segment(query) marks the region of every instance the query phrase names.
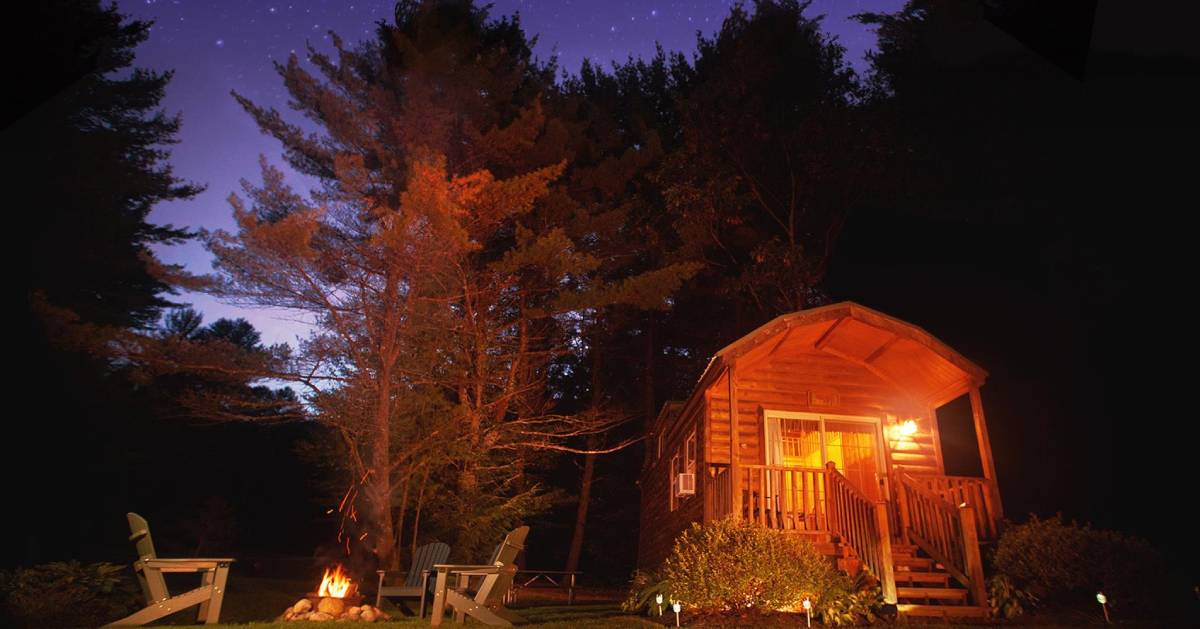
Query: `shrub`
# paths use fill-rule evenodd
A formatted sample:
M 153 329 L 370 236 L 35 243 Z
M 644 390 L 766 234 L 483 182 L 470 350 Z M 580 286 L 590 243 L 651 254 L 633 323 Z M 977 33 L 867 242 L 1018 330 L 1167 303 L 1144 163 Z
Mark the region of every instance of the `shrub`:
M 874 623 L 879 617 L 879 613 L 885 603 L 880 585 L 877 580 L 865 570 L 860 571 L 853 581 L 843 575 L 839 574 L 832 587 L 818 603 L 815 607 L 814 615 L 825 625 L 838 626 L 848 626 Z
M 629 593 L 621 605 L 623 611 L 633 613 L 650 612 L 655 603 L 655 596 L 661 593 L 664 597 L 664 606 L 667 604 L 665 600 L 669 595 L 667 591 L 667 583 L 655 573 L 644 571 L 636 570 L 631 578 Z
M 994 574 L 987 582 L 989 608 L 993 617 L 1011 619 L 1018 617 L 1036 605 L 1038 599 L 1033 594 L 1013 584 L 1011 579 L 1007 575 L 1001 574 Z
M 1008 528 L 999 540 L 993 559 L 994 570 L 1012 581 L 1007 585 L 1019 590 L 1045 605 L 1075 607 L 1093 605 L 1096 591 L 1106 592 L 1113 608 L 1139 609 L 1153 606 L 1161 596 L 1165 568 L 1161 557 L 1142 539 L 1111 531 L 1064 523 L 1060 517 L 1040 519 L 1035 516 L 1029 522 Z
M 122 617 L 138 608 L 138 592 L 127 567 L 107 563 L 83 564 L 74 561 L 52 563 L 0 573 L 0 625 L 20 627 L 63 627 L 92 626 Z
M 702 526 L 697 524 L 677 538 L 672 553 L 662 565 L 669 599 L 681 601 L 689 607 L 705 612 L 744 611 L 751 609 L 762 611 L 795 609 L 804 597 L 811 598 L 820 614 L 822 604 L 850 591 L 847 578 L 835 570 L 830 561 L 811 544 L 797 536 L 769 530 L 731 517 Z

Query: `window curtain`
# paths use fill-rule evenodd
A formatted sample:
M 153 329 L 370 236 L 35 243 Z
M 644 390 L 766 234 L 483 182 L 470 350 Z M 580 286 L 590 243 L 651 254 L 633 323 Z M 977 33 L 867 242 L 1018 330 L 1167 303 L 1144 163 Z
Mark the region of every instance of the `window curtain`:
M 764 419 L 765 464 L 769 466 L 776 465 L 784 465 L 783 443 L 782 436 L 781 421 L 779 417 L 765 416 Z
M 784 466 L 784 454 L 781 423 L 780 418 L 764 415 L 764 464 L 770 466 Z M 765 478 L 765 485 L 763 489 L 766 503 L 773 512 L 777 508 L 777 496 L 782 487 L 780 482 L 781 478 L 777 479 L 780 474 L 774 471 L 766 471 Z

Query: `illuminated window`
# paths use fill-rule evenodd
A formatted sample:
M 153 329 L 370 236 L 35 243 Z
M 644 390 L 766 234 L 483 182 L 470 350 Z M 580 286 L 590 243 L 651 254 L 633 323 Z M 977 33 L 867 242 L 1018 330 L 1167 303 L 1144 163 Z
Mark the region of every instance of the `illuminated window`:
M 779 453 L 768 457 L 772 464 L 815 469 L 823 468 L 827 462 L 833 462 L 835 467 L 870 498 L 879 498 L 877 479 L 880 462 L 876 425 L 869 422 L 834 419 L 821 417 L 805 418 L 777 418 L 768 416 L 768 421 L 779 421 L 778 437 L 772 437 L 768 430 L 768 454 Z M 778 445 L 772 447 L 770 440 L 778 438 Z
M 695 474 L 696 472 L 697 450 L 697 445 L 696 432 L 693 430 L 687 438 L 685 446 L 685 472 Z

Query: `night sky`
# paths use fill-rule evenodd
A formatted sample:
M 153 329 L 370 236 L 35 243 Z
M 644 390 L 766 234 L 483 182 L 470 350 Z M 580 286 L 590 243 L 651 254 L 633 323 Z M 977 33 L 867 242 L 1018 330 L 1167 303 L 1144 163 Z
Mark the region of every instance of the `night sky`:
M 257 180 L 260 153 L 283 168 L 278 141 L 261 134 L 249 115 L 239 108 L 229 93 L 233 89 L 258 103 L 286 110 L 286 93 L 272 63 L 285 61 L 292 51 L 302 55 L 307 41 L 319 49 L 331 50 L 330 30 L 348 42 L 372 37 L 375 22 L 393 19 L 393 0 L 341 0 L 277 1 L 119 0 L 120 11 L 134 18 L 155 21 L 150 37 L 137 51 L 136 66 L 176 71 L 163 104 L 167 112 L 183 112 L 181 142 L 173 148 L 172 162 L 179 176 L 208 186 L 207 190 L 190 201 L 158 205 L 150 220 L 195 228 L 233 228 L 227 196 L 239 188 L 239 179 Z M 657 41 L 667 50 L 692 52 L 697 31 L 710 34 L 717 29 L 733 3 L 723 0 L 673 1 L 497 0 L 491 13 L 494 17 L 519 13 L 525 32 L 539 36 L 535 54 L 544 60 L 556 54 L 561 68 L 576 73 L 585 57 L 606 66 L 612 61 L 652 55 Z M 824 27 L 847 48 L 847 57 L 860 72 L 865 69 L 864 55 L 876 42 L 873 31 L 847 18 L 861 12 L 891 12 L 903 5 L 902 0 L 817 0 L 809 8 L 810 15 L 825 15 Z M 241 316 L 253 322 L 268 343 L 290 342 L 304 333 L 304 325 L 288 320 L 289 313 L 246 310 L 220 303 L 205 295 L 189 294 L 179 298 L 192 303 L 211 321 L 222 316 Z M 158 251 L 164 261 L 185 264 L 193 273 L 209 272 L 210 257 L 197 242 Z M 292 183 L 303 191 L 310 186 L 297 175 Z

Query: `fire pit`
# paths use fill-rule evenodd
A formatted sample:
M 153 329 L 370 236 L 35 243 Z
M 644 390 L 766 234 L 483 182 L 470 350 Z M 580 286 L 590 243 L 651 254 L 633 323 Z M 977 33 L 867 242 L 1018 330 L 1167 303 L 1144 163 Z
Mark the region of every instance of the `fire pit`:
M 363 597 L 340 563 L 332 569 L 326 569 L 318 591 L 307 595 L 288 608 L 279 619 L 285 621 L 325 621 L 336 620 L 370 622 L 390 620 L 390 616 L 379 609 L 370 605 L 361 604 Z

